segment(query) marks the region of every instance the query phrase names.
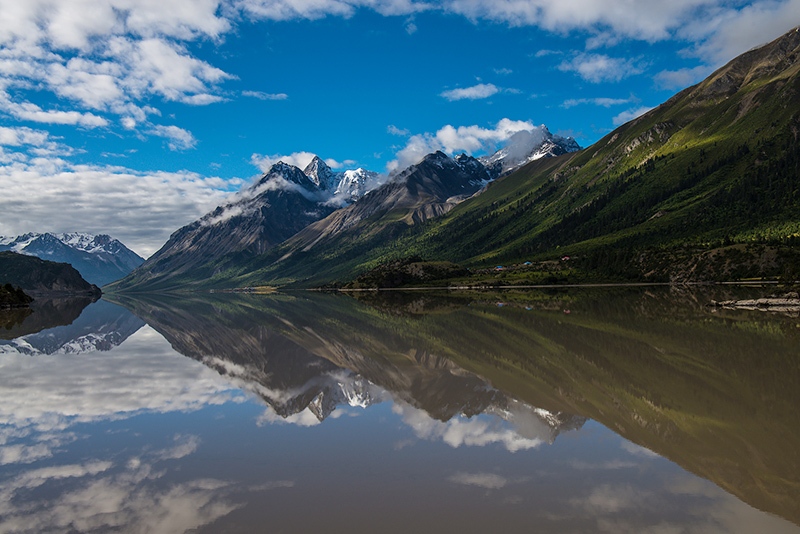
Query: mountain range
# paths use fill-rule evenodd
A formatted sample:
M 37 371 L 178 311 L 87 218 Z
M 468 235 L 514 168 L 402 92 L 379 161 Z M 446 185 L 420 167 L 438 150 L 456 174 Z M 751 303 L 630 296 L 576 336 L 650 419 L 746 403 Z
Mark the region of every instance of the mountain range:
M 623 125 L 585 150 L 546 131 L 519 133 L 506 148 L 482 159 L 433 153 L 342 208 L 332 205 L 330 191 L 336 181 L 319 163 L 306 174 L 298 168 L 278 163 L 239 200 L 178 231 L 152 259 L 111 288 L 118 290 L 284 285 L 310 287 L 349 280 L 382 263 L 413 255 L 432 261 L 449 261 L 476 269 L 511 265 L 515 283 L 536 281 L 533 271 L 556 270 L 575 280 L 700 281 L 768 277 L 797 279 L 800 274 L 800 188 L 800 75 L 800 32 L 793 30 L 775 41 L 739 56 L 697 85 L 685 89 L 660 106 Z M 310 209 L 270 210 L 281 221 L 265 226 L 267 214 L 249 210 L 249 201 L 279 192 L 305 204 Z M 201 227 L 225 220 L 224 234 L 235 236 L 219 248 Z M 199 261 L 158 264 L 161 259 L 188 249 Z
M 306 251 L 319 242 L 353 230 L 361 232 L 366 223 L 378 230 L 398 222 L 404 225 L 414 225 L 448 212 L 457 204 L 483 190 L 488 183 L 526 162 L 579 149 L 573 139 L 553 135 L 543 126 L 532 132 L 522 132 L 514 137 L 512 143 L 482 161 L 462 153 L 454 158 L 440 152 L 430 154 L 417 164 L 387 177 L 363 169 L 335 172 L 317 156 L 303 169 L 281 162 L 276 163 L 254 184 L 242 191 L 232 200 L 172 234 L 166 244 L 130 275 L 115 285 L 116 289 L 135 290 L 171 289 L 182 286 L 187 280 L 211 279 L 229 269 L 235 269 L 286 241 Z
M 118 240 L 106 235 L 95 235 L 84 233 L 29 233 L 16 237 L 0 237 L 0 251 L 11 251 L 59 263 L 68 263 L 74 267 L 87 282 L 98 286 L 102 286 L 122 278 L 144 262 L 142 258 L 128 248 Z

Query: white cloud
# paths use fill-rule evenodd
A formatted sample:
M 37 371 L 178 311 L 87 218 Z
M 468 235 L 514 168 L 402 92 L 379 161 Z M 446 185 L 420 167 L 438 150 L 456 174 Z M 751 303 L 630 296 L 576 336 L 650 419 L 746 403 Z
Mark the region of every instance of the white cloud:
M 0 104 L 0 110 L 19 120 L 50 124 L 64 124 L 90 128 L 109 126 L 109 120 L 96 112 L 118 114 L 124 129 L 135 129 L 131 120 L 142 123 L 153 108 L 140 108 L 136 103 L 154 96 L 191 105 L 207 105 L 224 99 L 216 93 L 218 84 L 231 76 L 188 53 L 182 42 L 201 38 L 216 39 L 231 29 L 233 23 L 221 15 L 219 0 L 198 0 L 190 4 L 177 0 L 63 0 L 54 3 L 48 0 L 30 0 L 25 3 L 0 1 L 0 89 L 18 88 L 48 91 L 60 99 L 57 109 L 44 110 L 35 104 L 19 100 L 16 93 L 4 92 Z
M 5 111 L 18 119 L 32 122 L 48 124 L 54 124 L 75 125 L 90 128 L 102 127 L 107 126 L 108 121 L 102 117 L 89 113 L 83 113 L 76 111 L 44 110 L 37 105 L 29 102 L 17 103 L 0 97 L 0 110 Z
M 628 122 L 646 113 L 655 108 L 651 107 L 644 106 L 638 108 L 626 110 L 612 118 L 612 122 L 614 126 L 618 126 Z
M 0 145 L 7 146 L 15 146 L 30 145 L 38 147 L 46 146 L 51 143 L 48 132 L 22 127 L 11 128 L 9 127 L 0 127 Z
M 581 506 L 588 511 L 597 514 L 607 514 L 614 513 L 635 508 L 639 509 L 644 505 L 644 501 L 650 498 L 650 494 L 644 491 L 640 488 L 635 488 L 629 485 L 612 486 L 607 484 L 604 484 L 592 490 L 590 494 L 583 500 L 573 499 L 572 503 L 577 506 Z
M 760 46 L 800 25 L 800 0 L 762 0 L 764 1 L 749 2 L 740 9 L 720 8 L 706 18 L 692 20 L 678 32 L 678 36 L 696 43 L 691 53 L 712 67 L 718 67 L 749 49 Z
M 0 180 L 4 185 L 3 211 L 5 215 L 0 222 L 0 235 L 20 235 L 28 231 L 53 232 L 82 231 L 111 234 L 144 257 L 149 256 L 163 244 L 174 229 L 193 221 L 223 202 L 230 193 L 230 188 L 242 185 L 242 180 L 225 181 L 215 177 L 206 177 L 187 172 L 172 173 L 160 172 L 144 173 L 113 167 L 71 165 L 57 158 L 33 158 L 17 153 L 0 168 Z
M 513 70 L 506 68 L 501 68 L 497 69 L 498 68 L 494 69 L 494 72 L 499 75 L 508 75 L 513 73 Z
M 387 171 L 401 170 L 410 165 L 418 163 L 425 155 L 439 150 L 452 154 L 458 152 L 464 152 L 471 153 L 493 149 L 500 143 L 508 140 L 516 133 L 523 130 L 531 130 L 537 127 L 528 121 L 516 121 L 505 118 L 497 123 L 494 128 L 484 128 L 476 125 L 455 127 L 451 125 L 446 125 L 436 132 L 413 135 L 402 149 L 396 154 L 396 158 L 387 165 Z
M 454 89 L 442 92 L 440 95 L 449 101 L 454 101 L 466 99 L 474 100 L 487 98 L 499 92 L 499 88 L 492 84 L 479 84 L 471 87 Z
M 721 5 L 721 0 L 679 0 L 655 3 L 648 0 L 632 0 L 625 2 L 613 0 L 564 0 L 557 2 L 546 0 L 497 0 L 490 2 L 479 0 L 448 0 L 443 4 L 446 11 L 463 15 L 473 20 L 482 19 L 505 23 L 514 26 L 534 26 L 564 34 L 572 30 L 593 30 L 599 33 L 603 30 L 629 38 L 653 41 L 669 38 L 674 31 L 700 13 L 704 13 Z
M 557 68 L 562 71 L 575 73 L 585 80 L 593 83 L 608 82 L 616 82 L 633 75 L 642 73 L 644 69 L 636 60 L 610 57 L 604 54 L 581 53 L 570 60 L 563 61 Z
M 402 136 L 406 136 L 410 135 L 410 131 L 407 129 L 401 129 L 393 125 L 389 125 L 387 128 L 387 133 L 391 134 L 392 135 Z
M 305 19 L 312 20 L 319 19 L 329 16 L 351 17 L 360 8 L 366 8 L 371 9 L 385 16 L 397 16 L 412 15 L 433 8 L 432 4 L 410 0 L 233 0 L 232 5 L 238 10 L 255 19 L 282 20 Z
M 332 158 L 329 158 L 324 160 L 327 165 L 333 169 L 338 169 L 355 166 L 357 162 L 353 160 L 345 160 L 340 162 Z
M 242 96 L 251 97 L 256 98 L 262 100 L 284 100 L 288 99 L 288 95 L 284 93 L 271 94 L 257 91 L 247 91 L 242 91 Z
M 658 86 L 664 89 L 671 89 L 675 90 L 685 88 L 701 81 L 711 74 L 714 68 L 706 65 L 701 65 L 693 68 L 685 68 L 672 71 L 663 71 L 657 74 L 654 78 Z
M 196 140 L 191 132 L 173 125 L 171 126 L 156 125 L 148 132 L 154 135 L 168 139 L 168 145 L 170 149 L 174 151 L 194 148 L 196 144 Z
M 316 155 L 309 152 L 302 151 L 293 153 L 289 155 L 279 155 L 281 154 L 269 155 L 253 154 L 250 161 L 263 172 L 267 172 L 274 164 L 281 162 L 298 167 L 302 170 L 311 162 Z

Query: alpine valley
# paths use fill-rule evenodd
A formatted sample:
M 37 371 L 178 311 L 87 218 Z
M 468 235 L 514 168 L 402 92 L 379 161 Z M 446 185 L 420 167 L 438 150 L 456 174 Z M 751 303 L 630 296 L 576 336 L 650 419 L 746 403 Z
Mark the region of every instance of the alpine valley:
M 348 182 L 317 159 L 305 170 L 279 163 L 235 199 L 175 233 L 153 257 L 109 289 L 118 291 L 217 288 L 274 285 L 309 287 L 346 282 L 386 262 L 415 255 L 428 262 L 453 262 L 472 269 L 472 274 L 446 283 L 540 283 L 547 280 L 680 282 L 782 277 L 796 279 L 800 269 L 800 146 L 800 32 L 795 29 L 771 43 L 741 55 L 698 84 L 680 92 L 660 106 L 614 130 L 592 146 L 580 150 L 573 140 L 551 135 L 546 129 L 523 133 L 495 154 L 478 159 L 464 154 L 452 157 L 438 151 L 376 186 L 381 177 L 364 173 Z

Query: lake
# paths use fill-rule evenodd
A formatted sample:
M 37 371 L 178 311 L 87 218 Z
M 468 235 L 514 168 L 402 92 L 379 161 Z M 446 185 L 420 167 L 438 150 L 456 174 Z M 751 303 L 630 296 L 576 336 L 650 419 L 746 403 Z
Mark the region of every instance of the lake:
M 708 301 L 768 294 L 771 289 L 716 287 L 702 288 L 606 288 L 504 292 L 409 292 L 139 295 L 113 295 L 98 301 L 39 301 L 30 313 L 5 314 L 0 337 L 0 532 L 38 533 L 107 532 L 155 533 L 206 532 L 430 532 L 799 533 L 800 527 L 800 319 L 797 314 L 708 308 Z

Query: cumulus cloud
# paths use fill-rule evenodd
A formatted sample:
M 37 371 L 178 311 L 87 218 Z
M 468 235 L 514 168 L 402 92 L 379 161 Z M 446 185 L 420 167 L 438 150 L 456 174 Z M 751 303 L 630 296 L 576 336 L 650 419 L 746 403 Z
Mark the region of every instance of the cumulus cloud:
M 612 122 L 614 126 L 618 126 L 628 122 L 646 113 L 655 108 L 651 107 L 643 106 L 634 109 L 630 109 L 623 112 L 613 117 Z
M 153 108 L 139 106 L 139 102 L 154 96 L 191 105 L 207 105 L 224 99 L 216 93 L 219 83 L 231 77 L 221 70 L 192 56 L 183 43 L 200 38 L 217 39 L 232 28 L 231 20 L 218 15 L 220 0 L 200 0 L 189 5 L 175 0 L 155 2 L 133 2 L 129 0 L 66 0 L 58 2 L 31 0 L 23 6 L 4 6 L 0 20 L 0 91 L 0 110 L 19 120 L 50 124 L 64 124 L 90 128 L 110 126 L 104 113 L 119 115 L 124 129 L 134 129 Z M 51 92 L 60 101 L 57 108 L 45 109 L 19 98 L 13 88 L 32 89 Z M 158 136 L 156 128 L 147 131 Z
M 165 242 L 173 230 L 198 218 L 223 202 L 233 189 L 243 185 L 243 180 L 224 180 L 188 172 L 169 173 L 157 172 L 145 173 L 117 167 L 74 165 L 56 157 L 38 157 L 20 152 L 0 154 L 0 180 L 4 185 L 3 217 L 0 223 L 0 235 L 19 235 L 29 231 L 52 232 L 81 231 L 112 234 L 145 258 L 153 253 Z M 0 134 L 11 138 L 12 134 Z
M 631 59 L 609 57 L 604 54 L 580 53 L 570 60 L 566 60 L 559 64 L 558 69 L 564 72 L 573 72 L 585 80 L 592 83 L 609 82 L 616 82 L 633 75 L 642 73 L 644 69 L 638 61 Z
M 5 482 L 0 494 L 4 502 L 0 507 L 0 530 L 22 533 L 76 531 L 117 531 L 121 529 L 132 532 L 186 532 L 193 531 L 230 513 L 240 506 L 229 501 L 230 496 L 222 491 L 229 485 L 222 481 L 210 479 L 196 479 L 165 485 L 160 479 L 166 474 L 161 459 L 151 457 L 145 449 L 141 458 L 131 458 L 125 467 L 119 468 L 109 461 L 93 460 L 83 464 L 66 464 L 25 472 Z M 46 491 L 31 493 L 33 488 L 46 488 Z
M 417 134 L 410 137 L 406 145 L 396 155 L 396 159 L 390 162 L 387 166 L 388 171 L 402 170 L 406 167 L 417 163 L 427 154 L 440 150 L 450 154 L 463 151 L 470 154 L 475 152 L 491 150 L 512 137 L 515 133 L 536 128 L 530 121 L 517 121 L 505 118 L 497 123 L 494 128 L 486 128 L 475 125 L 455 127 L 451 125 L 446 125 L 434 133 Z
M 499 88 L 492 84 L 479 84 L 474 86 L 466 88 L 459 88 L 442 92 L 440 95 L 449 101 L 454 101 L 467 99 L 474 100 L 487 98 L 499 92 Z

